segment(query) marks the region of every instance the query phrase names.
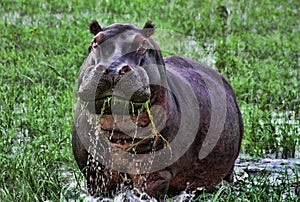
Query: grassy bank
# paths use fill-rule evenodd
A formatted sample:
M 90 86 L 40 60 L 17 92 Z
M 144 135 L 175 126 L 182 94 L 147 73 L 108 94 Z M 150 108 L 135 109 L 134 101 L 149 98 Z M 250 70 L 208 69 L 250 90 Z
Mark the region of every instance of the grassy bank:
M 300 1 L 296 0 L 285 2 L 277 0 L 247 1 L 234 2 L 229 0 L 168 2 L 162 1 L 156 3 L 140 0 L 135 2 L 91 1 L 47 1 L 1 0 L 0 5 L 0 42 L 0 90 L 0 201 L 58 201 L 73 197 L 81 189 L 69 190 L 70 178 L 82 178 L 74 161 L 71 149 L 71 131 L 73 103 L 72 94 L 79 68 L 85 57 L 91 37 L 88 30 L 88 24 L 93 19 L 97 19 L 103 27 L 115 22 L 130 23 L 141 27 L 148 19 L 152 20 L 158 29 L 170 31 L 193 37 L 201 51 L 202 58 L 192 51 L 184 51 L 186 56 L 208 63 L 221 72 L 233 85 L 243 114 L 245 125 L 245 135 L 241 152 L 261 157 L 271 154 L 280 157 L 294 157 L 299 146 L 300 78 Z M 258 186 L 259 190 L 241 187 L 241 191 L 231 194 L 228 190 L 224 190 L 231 199 L 241 198 L 250 201 L 264 201 L 272 193 L 280 198 L 281 190 L 273 193 L 264 192 L 263 186 Z M 163 54 L 178 53 L 175 49 Z M 260 190 L 262 195 L 252 196 Z M 158 40 L 160 35 L 154 35 Z M 273 185 L 267 183 L 266 187 Z

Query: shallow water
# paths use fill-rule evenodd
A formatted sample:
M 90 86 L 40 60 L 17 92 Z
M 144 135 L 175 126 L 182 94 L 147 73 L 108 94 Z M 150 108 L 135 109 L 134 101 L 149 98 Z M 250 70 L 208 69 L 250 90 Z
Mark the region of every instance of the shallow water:
M 249 190 L 253 186 L 260 183 L 259 180 L 261 180 L 261 175 L 271 186 L 286 186 L 286 180 L 288 179 L 290 186 L 286 189 L 286 193 L 282 193 L 284 197 L 284 195 L 297 195 L 298 191 L 299 182 L 300 174 L 300 159 L 281 159 L 261 158 L 263 159 L 254 158 L 244 154 L 241 154 L 237 160 L 235 166 L 235 175 L 233 183 L 222 182 L 216 187 L 216 191 L 222 186 L 230 187 L 232 190 L 232 194 L 239 195 L 239 192 L 241 192 L 240 187 L 247 187 Z M 142 193 L 137 190 L 134 190 L 135 194 L 131 191 L 127 190 L 117 195 L 113 198 L 93 198 L 86 192 L 84 180 L 81 183 L 82 190 L 80 194 L 76 198 L 70 199 L 69 197 L 66 201 L 77 201 L 79 197 L 82 201 L 91 202 L 98 202 L 102 201 L 115 202 L 121 202 L 125 201 L 136 202 L 140 201 L 145 202 L 156 202 L 157 200 L 148 196 L 146 193 Z M 172 198 L 172 200 L 178 202 L 182 202 L 193 201 L 195 198 L 195 192 L 203 190 L 200 188 L 192 193 L 187 193 L 183 191 L 180 195 Z M 75 190 L 76 184 L 75 179 L 72 180 L 68 189 L 71 191 Z

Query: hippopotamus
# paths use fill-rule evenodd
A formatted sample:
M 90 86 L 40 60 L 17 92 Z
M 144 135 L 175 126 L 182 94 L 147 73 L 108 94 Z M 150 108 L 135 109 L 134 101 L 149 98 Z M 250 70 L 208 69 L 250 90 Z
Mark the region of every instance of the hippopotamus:
M 175 196 L 184 191 L 188 192 L 200 188 L 210 190 L 223 180 L 232 181 L 234 164 L 240 150 L 243 133 L 243 122 L 241 113 L 237 103 L 234 91 L 229 82 L 216 70 L 193 60 L 177 56 L 170 56 L 163 58 L 159 45 L 154 39 L 155 27 L 151 22 L 147 22 L 142 29 L 130 24 L 114 24 L 102 28 L 95 19 L 89 27 L 93 37 L 88 49 L 88 53 L 79 72 L 76 94 L 76 103 L 72 136 L 72 146 L 75 159 L 79 168 L 86 178 L 88 191 L 92 196 L 111 197 L 125 190 L 139 190 L 159 200 L 163 199 L 165 195 Z

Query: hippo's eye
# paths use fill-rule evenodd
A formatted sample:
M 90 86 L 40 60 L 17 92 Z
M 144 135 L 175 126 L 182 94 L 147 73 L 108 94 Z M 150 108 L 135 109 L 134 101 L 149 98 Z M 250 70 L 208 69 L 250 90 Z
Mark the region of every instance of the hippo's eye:
M 144 55 L 146 52 L 148 48 L 148 42 L 145 38 L 145 41 L 144 39 L 142 43 L 137 50 L 137 53 L 140 55 Z
M 146 52 L 148 50 L 142 47 L 141 47 L 137 49 L 137 53 L 140 55 L 144 55 Z

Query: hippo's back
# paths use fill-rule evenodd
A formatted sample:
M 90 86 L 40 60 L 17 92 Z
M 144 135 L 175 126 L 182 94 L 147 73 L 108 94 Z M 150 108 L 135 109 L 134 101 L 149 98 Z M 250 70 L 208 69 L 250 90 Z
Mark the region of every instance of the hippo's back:
M 191 90 L 194 94 L 194 96 L 179 98 L 189 103 L 191 98 L 196 100 L 194 108 L 182 113 L 187 113 L 190 122 L 196 122 L 199 126 L 196 134 L 190 139 L 188 138 L 184 141 L 192 141 L 191 145 L 187 152 L 171 167 L 172 172 L 177 176 L 170 184 L 170 190 L 186 187 L 188 182 L 193 189 L 198 187 L 192 187 L 192 184 L 200 185 L 209 188 L 218 183 L 232 171 L 235 161 L 239 153 L 243 134 L 243 123 L 241 113 L 237 104 L 234 91 L 228 81 L 215 70 L 192 60 L 187 59 L 176 56 L 166 57 L 165 60 L 169 89 L 175 94 L 185 93 L 183 89 Z M 191 128 L 186 128 L 188 134 Z M 199 120 L 195 120 L 195 117 L 199 117 Z M 187 87 L 182 88 L 183 85 Z

